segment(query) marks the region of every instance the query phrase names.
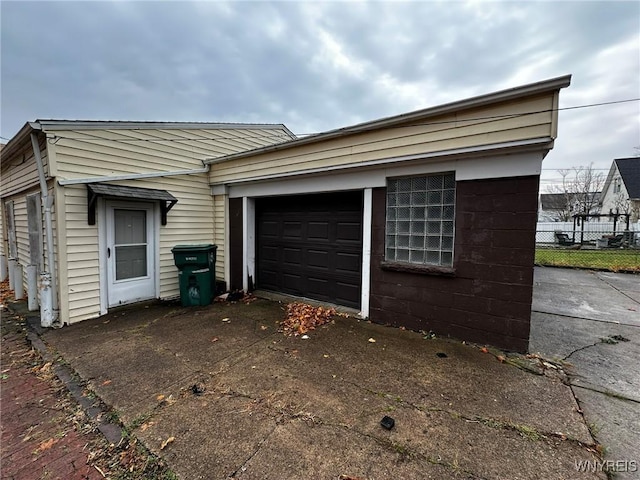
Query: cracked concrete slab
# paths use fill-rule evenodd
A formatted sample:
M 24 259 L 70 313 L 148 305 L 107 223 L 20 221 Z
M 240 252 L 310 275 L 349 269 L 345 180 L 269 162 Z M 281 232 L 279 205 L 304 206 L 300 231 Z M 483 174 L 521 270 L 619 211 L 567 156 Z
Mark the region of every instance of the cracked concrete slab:
M 606 448 L 606 460 L 635 462 L 640 465 L 637 446 L 640 442 L 637 423 L 640 416 L 640 370 L 637 365 L 640 354 L 640 280 L 637 275 L 548 268 L 537 268 L 535 276 L 534 305 L 531 327 L 530 350 L 554 358 L 565 359 L 569 381 L 583 411 L 587 422 L 596 426 L 597 438 Z M 640 472 L 625 472 L 632 478 L 640 478 Z
M 628 338 L 635 337 L 640 334 L 640 328 L 632 326 L 593 321 L 585 319 L 562 316 L 537 312 L 533 312 L 531 326 L 529 351 L 534 352 L 539 352 L 556 359 L 564 359 L 573 352 L 581 348 L 599 343 L 603 340 L 618 335 Z
M 615 480 L 631 480 L 640 478 L 640 460 L 637 453 L 640 442 L 640 404 L 604 395 L 600 393 L 578 387 L 574 387 L 575 394 L 587 417 L 599 442 L 606 446 L 606 458 L 615 461 L 629 462 L 636 461 L 635 467 L 631 464 L 620 464 L 615 476 Z
M 582 270 L 536 267 L 534 277 L 534 292 L 532 306 L 532 311 L 544 313 L 625 325 L 640 326 L 640 310 L 637 302 L 607 282 L 603 281 L 597 273 Z M 632 281 L 621 281 L 626 285 Z
M 310 339 L 286 338 L 275 330 L 284 313 L 278 302 L 258 301 L 252 304 L 217 304 L 192 310 L 172 305 L 157 305 L 138 310 L 127 310 L 44 334 L 46 340 L 78 371 L 148 447 L 165 458 L 181 478 L 328 478 L 341 474 L 371 478 L 538 478 L 541 470 L 546 478 L 568 478 L 576 458 L 591 458 L 589 447 L 593 442 L 569 388 L 556 376 L 535 375 L 497 360 L 495 356 L 470 345 L 443 339 L 425 339 L 420 334 L 344 318 L 310 333 Z M 398 416 L 396 427 L 389 433 L 378 424 L 386 414 Z M 543 436 L 534 442 L 515 428 Z M 161 450 L 162 443 L 172 436 L 174 441 Z M 189 388 L 195 383 L 200 387 L 196 396 Z

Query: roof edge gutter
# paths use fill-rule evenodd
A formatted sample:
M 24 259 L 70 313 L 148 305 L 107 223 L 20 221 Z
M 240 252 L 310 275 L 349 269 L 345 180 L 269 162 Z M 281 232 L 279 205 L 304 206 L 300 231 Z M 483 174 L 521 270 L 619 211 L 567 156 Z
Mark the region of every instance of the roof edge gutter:
M 206 165 L 199 169 L 181 170 L 162 172 L 155 172 L 123 175 L 103 176 L 89 177 L 74 179 L 58 180 L 58 183 L 63 186 L 113 181 L 142 179 L 163 177 L 184 175 L 208 173 L 210 168 L 210 165 Z

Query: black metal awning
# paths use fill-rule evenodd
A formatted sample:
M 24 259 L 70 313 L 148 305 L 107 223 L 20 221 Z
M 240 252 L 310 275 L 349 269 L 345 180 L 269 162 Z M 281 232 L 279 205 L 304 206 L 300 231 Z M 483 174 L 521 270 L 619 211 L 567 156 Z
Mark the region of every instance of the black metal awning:
M 165 190 L 120 186 L 102 183 L 92 183 L 87 184 L 88 206 L 88 225 L 95 225 L 96 221 L 95 209 L 97 198 L 101 196 L 106 197 L 124 198 L 128 199 L 148 201 L 159 201 L 161 210 L 161 221 L 162 225 L 166 225 L 167 221 L 167 212 L 179 201 L 171 194 Z

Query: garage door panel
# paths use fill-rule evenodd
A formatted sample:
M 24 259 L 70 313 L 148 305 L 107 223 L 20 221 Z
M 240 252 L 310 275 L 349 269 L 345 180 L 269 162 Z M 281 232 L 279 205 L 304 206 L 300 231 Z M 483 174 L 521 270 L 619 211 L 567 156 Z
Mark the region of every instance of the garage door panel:
M 336 225 L 336 240 L 346 242 L 360 243 L 362 239 L 361 232 L 362 228 L 360 223 L 346 222 L 338 222 Z
M 342 252 L 338 252 L 336 255 L 336 270 L 344 272 L 353 272 L 355 273 L 360 271 L 362 263 L 360 254 L 346 253 Z
M 279 251 L 278 247 L 265 245 L 260 248 L 260 253 L 262 260 L 268 262 L 268 261 L 277 262 L 278 260 Z
M 302 223 L 298 222 L 285 221 L 283 224 L 283 238 L 290 238 L 297 239 L 301 237 L 302 233 Z
M 307 240 L 329 240 L 329 222 L 325 221 L 310 221 L 308 224 Z
M 257 255 L 257 287 L 359 308 L 360 301 L 362 249 L 362 192 L 346 192 L 333 194 L 317 194 L 259 199 L 256 203 Z
M 277 289 L 279 284 L 278 279 L 278 274 L 276 271 L 267 269 L 268 268 L 263 268 L 260 272 L 260 282 L 264 289 Z
M 302 248 L 297 248 L 287 247 L 282 249 L 283 253 L 283 262 L 287 264 L 292 264 L 298 266 L 302 263 L 303 255 Z
M 278 238 L 279 229 L 277 220 L 267 220 L 265 219 L 262 226 L 262 234 L 266 237 Z
M 307 266 L 309 267 L 320 268 L 325 270 L 329 269 L 329 260 L 330 254 L 328 251 L 312 250 L 308 250 L 307 257 Z
M 299 275 L 291 273 L 283 273 L 282 278 L 282 283 L 285 288 L 290 291 L 299 291 L 302 279 Z
M 321 278 L 316 278 L 310 277 L 307 282 L 308 292 L 309 292 L 306 296 L 313 298 L 325 300 L 329 300 L 331 298 L 330 291 L 330 283 L 328 280 Z
M 347 302 L 352 298 L 360 295 L 360 285 L 356 285 L 344 283 L 336 283 L 337 290 L 336 295 L 337 303 L 342 304 L 343 302 Z

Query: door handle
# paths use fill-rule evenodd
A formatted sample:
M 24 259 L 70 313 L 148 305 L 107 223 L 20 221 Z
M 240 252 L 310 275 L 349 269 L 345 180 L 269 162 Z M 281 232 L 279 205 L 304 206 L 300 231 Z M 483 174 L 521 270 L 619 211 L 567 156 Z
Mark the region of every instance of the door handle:
M 107 248 L 107 257 L 110 258 L 111 250 L 110 248 Z

